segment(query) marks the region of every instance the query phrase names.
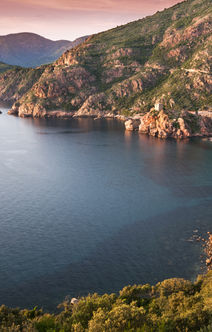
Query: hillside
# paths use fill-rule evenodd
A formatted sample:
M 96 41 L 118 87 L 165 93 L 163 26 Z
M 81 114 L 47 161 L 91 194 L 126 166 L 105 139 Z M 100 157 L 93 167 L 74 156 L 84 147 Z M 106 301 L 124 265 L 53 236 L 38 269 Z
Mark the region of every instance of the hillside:
M 206 276 L 199 276 L 196 282 L 192 283 L 183 279 L 168 279 L 161 282 L 154 286 L 148 284 L 144 285 L 136 285 L 124 287 L 118 294 L 106 294 L 101 296 L 97 294 L 90 295 L 79 299 L 67 299 L 59 306 L 62 312 L 55 314 L 44 313 L 36 307 L 31 310 L 10 309 L 5 306 L 0 306 L 0 328 L 2 332 L 18 332 L 22 331 L 31 332 L 116 332 L 178 332 L 211 332 L 212 328 L 212 304 L 211 300 L 212 286 L 212 270 Z
M 0 100 L 7 102 L 14 102 L 20 98 L 31 89 L 33 85 L 40 77 L 43 72 L 44 72 L 45 66 L 42 66 L 35 69 L 31 68 L 24 68 L 2 64 L 0 64 Z M 1 72 L 1 67 L 3 68 Z
M 2 62 L 0 62 L 0 73 L 2 73 L 9 70 L 14 69 L 15 69 L 14 66 L 6 64 Z
M 74 48 L 65 52 L 56 62 L 46 67 L 42 74 L 37 81 L 33 81 L 33 86 L 18 101 L 14 106 L 12 112 L 22 116 L 46 117 L 51 116 L 111 116 L 119 114 L 131 116 L 137 113 L 142 114 L 149 112 L 157 101 L 163 102 L 165 110 L 171 111 L 171 116 L 179 118 L 182 110 L 194 111 L 199 110 L 210 110 L 212 106 L 212 78 L 211 74 L 212 62 L 212 11 L 211 0 L 187 0 L 152 16 L 91 36 L 85 42 Z M 8 85 L 6 76 L 1 81 L 4 86 Z M 207 134 L 212 130 L 210 122 Z M 176 123 L 176 128 L 180 124 Z
M 68 41 L 64 40 L 54 41 L 50 40 L 36 34 L 30 33 L 17 33 L 15 34 L 11 34 L 4 36 L 0 36 L 0 61 L 7 63 L 11 65 L 16 65 L 26 67 L 35 67 L 43 64 L 50 63 L 54 61 L 63 53 L 68 49 L 70 49 L 74 47 L 86 39 L 87 37 L 78 38 L 74 41 Z

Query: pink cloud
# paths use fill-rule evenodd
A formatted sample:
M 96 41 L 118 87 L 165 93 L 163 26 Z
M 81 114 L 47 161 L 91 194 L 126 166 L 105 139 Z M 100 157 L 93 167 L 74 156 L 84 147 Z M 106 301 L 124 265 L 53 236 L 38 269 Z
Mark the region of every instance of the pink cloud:
M 80 0 L 1 0 L 0 21 L 0 35 L 17 32 L 26 31 L 35 32 L 53 39 L 73 39 L 82 35 L 90 34 L 102 31 L 124 23 L 138 19 L 168 7 L 182 1 L 183 0 L 105 0 L 89 0 L 91 1 Z
M 11 10 L 11 5 L 18 9 L 18 7 L 32 8 L 40 10 L 44 8 L 62 11 L 73 11 L 77 10 L 90 11 L 101 11 L 112 12 L 116 11 L 121 12 L 126 11 L 131 12 L 135 12 L 150 9 L 154 11 L 160 9 L 170 6 L 178 2 L 181 2 L 182 0 L 131 0 L 93 0 L 89 1 L 81 0 L 28 0 L 2 0 L 3 5 L 0 7 L 10 7 Z

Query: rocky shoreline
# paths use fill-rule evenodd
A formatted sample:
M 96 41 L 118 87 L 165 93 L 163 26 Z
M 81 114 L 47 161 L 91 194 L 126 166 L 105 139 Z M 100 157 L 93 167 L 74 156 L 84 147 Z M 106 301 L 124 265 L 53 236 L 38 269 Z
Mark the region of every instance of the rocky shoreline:
M 69 112 L 62 110 L 52 110 L 50 111 L 39 105 L 31 103 L 26 105 L 20 105 L 16 102 L 8 112 L 8 114 L 18 116 L 24 118 L 28 117 L 37 118 L 51 118 L 66 119 L 88 117 L 95 119 L 116 119 L 125 122 L 125 129 L 128 131 L 136 131 L 139 133 L 146 134 L 155 137 L 166 139 L 168 138 L 181 139 L 193 137 L 212 137 L 212 112 L 208 111 L 201 111 L 197 112 L 184 110 L 180 112 L 176 112 L 173 110 L 168 110 L 153 108 L 148 112 L 144 114 L 139 113 L 129 117 L 119 114 L 115 114 L 111 112 L 102 112 L 98 110 L 92 110 L 89 112 Z
M 205 242 L 205 246 L 204 249 L 206 256 L 206 264 L 208 271 L 212 270 L 212 233 L 208 232 L 208 238 Z
M 131 131 L 137 131 L 140 133 L 147 134 L 151 136 L 162 138 L 171 138 L 180 139 L 194 137 L 212 137 L 212 115 L 203 113 L 199 114 L 195 112 L 183 111 L 177 113 L 177 114 L 173 111 L 165 111 L 163 110 L 157 111 L 153 108 L 151 111 L 143 115 L 136 115 L 125 122 L 125 126 L 126 130 Z
M 30 112 L 26 108 L 23 110 L 13 105 L 11 109 L 8 112 L 9 115 L 17 116 L 23 118 L 52 118 L 65 119 L 63 120 L 74 118 L 93 118 L 94 120 L 101 119 L 117 119 L 124 122 L 128 120 L 129 118 L 123 115 L 115 114 L 114 114 L 110 112 L 107 113 L 95 112 L 89 114 L 85 113 L 68 112 L 61 110 L 54 110 L 48 111 L 43 108 L 43 109 L 38 105 L 33 106 L 33 110 L 34 111 Z

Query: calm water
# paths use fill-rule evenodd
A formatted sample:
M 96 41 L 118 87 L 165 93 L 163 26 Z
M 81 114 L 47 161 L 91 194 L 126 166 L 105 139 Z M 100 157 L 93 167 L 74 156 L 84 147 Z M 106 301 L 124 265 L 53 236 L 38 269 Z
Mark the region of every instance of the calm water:
M 155 139 L 133 133 L 125 133 L 122 123 L 114 121 L 81 119 L 71 121 L 22 119 L 6 115 L 6 109 L 1 108 L 4 113 L 0 117 L 0 302 L 10 306 L 32 307 L 37 304 L 51 310 L 68 295 L 77 297 L 95 291 L 99 293 L 117 291 L 127 284 L 140 283 L 155 283 L 165 278 L 176 277 L 194 278 L 200 271 L 200 246 L 188 241 L 196 228 L 202 234 L 211 229 L 212 203 L 212 142 L 200 140 L 178 142 Z

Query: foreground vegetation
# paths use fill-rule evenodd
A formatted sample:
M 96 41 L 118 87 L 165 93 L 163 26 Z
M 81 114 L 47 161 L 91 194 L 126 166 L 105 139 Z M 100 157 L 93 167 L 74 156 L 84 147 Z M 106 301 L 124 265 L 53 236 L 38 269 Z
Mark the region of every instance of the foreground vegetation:
M 61 311 L 55 314 L 45 313 L 36 307 L 32 310 L 11 309 L 3 305 L 0 308 L 0 332 L 81 332 L 85 331 L 90 332 L 135 332 L 188 332 L 192 331 L 207 332 L 212 332 L 212 234 L 208 232 L 208 239 L 204 239 L 196 235 L 196 241 L 202 241 L 205 255 L 205 262 L 208 270 L 207 274 L 199 276 L 195 282 L 188 281 L 180 278 L 167 279 L 153 286 L 148 284 L 144 285 L 125 286 L 118 294 L 105 294 L 101 296 L 97 294 L 90 295 L 78 299 L 67 299 L 57 307 Z
M 11 309 L 4 306 L 0 306 L 0 331 L 17 332 L 17 331 L 44 332 L 66 332 L 70 331 L 79 332 L 83 331 L 94 332 L 108 331 L 121 332 L 125 331 L 150 332 L 193 331 L 208 332 L 212 331 L 212 271 L 209 271 L 206 275 L 198 277 L 194 283 L 181 279 L 177 278 L 165 280 L 154 286 L 147 285 L 137 285 L 124 287 L 118 294 L 106 294 L 101 296 L 97 294 L 89 295 L 80 299 L 77 303 L 73 304 L 67 298 L 60 306 L 61 312 L 57 314 L 50 314 L 36 308 L 32 310 L 27 310 Z

